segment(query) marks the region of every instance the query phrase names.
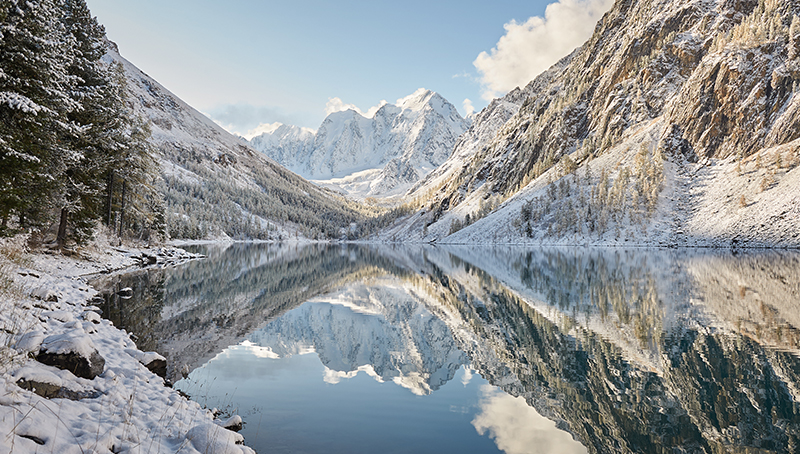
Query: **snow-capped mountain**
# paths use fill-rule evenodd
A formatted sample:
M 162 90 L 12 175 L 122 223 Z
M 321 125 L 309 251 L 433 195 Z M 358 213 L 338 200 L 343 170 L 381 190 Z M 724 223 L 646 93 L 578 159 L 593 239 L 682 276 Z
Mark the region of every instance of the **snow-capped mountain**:
M 247 238 L 280 239 L 303 235 L 311 237 L 339 237 L 341 226 L 362 219 L 352 204 L 341 197 L 314 185 L 293 174 L 249 146 L 246 141 L 229 133 L 201 113 L 184 102 L 121 56 L 115 44 L 109 43 L 106 61 L 120 63 L 128 83 L 128 97 L 131 108 L 149 124 L 151 132 L 149 140 L 161 164 L 162 190 L 166 198 L 169 233 L 172 238 Z M 329 218 L 338 218 L 345 222 L 331 223 Z
M 262 152 L 276 161 L 287 167 L 291 166 L 296 168 L 299 164 L 298 159 L 302 157 L 310 143 L 313 143 L 315 132 L 313 129 L 278 123 L 274 123 L 268 130 L 250 140 L 250 145 L 254 148 Z
M 370 118 L 352 109 L 329 114 L 316 132 L 294 126 L 281 125 L 249 140 L 251 145 L 287 168 L 308 179 L 338 188 L 356 197 L 401 195 L 415 183 L 445 161 L 452 151 L 457 139 L 467 128 L 468 122 L 459 115 L 455 107 L 438 94 L 429 90 L 421 89 L 409 96 L 398 100 L 396 104 L 383 104 Z
M 660 0 L 650 1 L 618 1 L 598 24 L 591 40 L 519 91 L 515 91 L 498 101 L 516 112 L 503 122 L 503 115 L 492 114 L 492 105 L 479 115 L 448 161 L 408 196 L 427 202 L 423 209 L 384 232 L 383 238 L 464 243 L 481 242 L 567 244 L 800 245 L 800 91 L 800 5 L 774 0 L 727 2 Z

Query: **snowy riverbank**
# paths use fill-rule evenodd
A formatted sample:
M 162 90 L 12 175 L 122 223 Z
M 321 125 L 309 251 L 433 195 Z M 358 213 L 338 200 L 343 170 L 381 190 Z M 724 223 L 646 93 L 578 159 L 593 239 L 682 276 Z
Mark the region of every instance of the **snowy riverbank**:
M 212 412 L 187 399 L 165 384 L 163 379 L 149 369 L 158 370 L 159 355 L 152 352 L 140 352 L 127 334 L 99 316 L 99 309 L 92 303 L 98 292 L 86 284 L 86 276 L 141 266 L 169 266 L 199 257 L 176 248 L 135 249 L 98 246 L 81 252 L 79 257 L 26 252 L 20 238 L 0 241 L 0 434 L 0 452 L 27 453 L 41 452 L 68 453 L 148 453 L 152 452 L 211 453 L 252 453 L 239 434 L 221 427 L 227 423 L 215 420 Z

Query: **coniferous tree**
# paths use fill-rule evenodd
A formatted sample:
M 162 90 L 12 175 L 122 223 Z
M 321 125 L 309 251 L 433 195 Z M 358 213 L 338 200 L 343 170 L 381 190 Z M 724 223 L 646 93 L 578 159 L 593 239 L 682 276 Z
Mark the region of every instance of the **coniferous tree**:
M 61 143 L 59 139 L 74 132 L 74 128 L 65 118 L 66 114 L 75 108 L 75 101 L 68 95 L 74 81 L 65 70 L 71 60 L 72 49 L 71 40 L 59 18 L 60 11 L 55 2 L 48 0 L 35 1 L 5 0 L 0 5 L 0 233 L 6 233 L 11 218 L 16 218 L 19 227 L 41 224 L 46 220 L 45 213 L 52 207 L 59 182 L 56 175 L 62 174 L 65 163 L 75 158 Z
M 104 30 L 91 15 L 84 0 L 65 0 L 63 21 L 67 32 L 72 35 L 74 42 L 74 55 L 67 69 L 69 75 L 74 78 L 76 85 L 71 94 L 78 106 L 66 116 L 77 128 L 76 132 L 64 138 L 64 142 L 74 151 L 77 158 L 66 166 L 62 181 L 61 202 L 57 240 L 62 248 L 67 237 L 67 222 L 72 226 L 70 234 L 77 242 L 81 242 L 90 236 L 96 220 L 101 216 L 105 178 L 114 155 L 119 152 L 119 145 L 113 136 L 119 126 L 120 119 L 113 105 L 124 102 L 119 96 L 118 90 L 110 76 L 110 69 L 101 59 L 106 51 Z
M 135 115 L 126 98 L 126 80 L 120 64 L 102 61 L 108 46 L 103 29 L 91 15 L 84 0 L 11 0 L 0 4 L 0 151 L 0 234 L 12 233 L 8 227 L 11 220 L 21 228 L 58 225 L 56 240 L 62 248 L 68 239 L 80 243 L 87 240 L 100 218 L 112 223 L 111 213 L 117 209 L 116 222 L 138 226 L 139 232 L 165 224 L 163 201 L 154 189 L 155 161 L 146 140 L 150 134 L 147 125 Z M 115 174 L 127 194 L 123 198 Z M 120 232 L 130 230 L 129 226 L 120 225 Z M 123 206 L 129 207 L 127 216 L 122 213 Z

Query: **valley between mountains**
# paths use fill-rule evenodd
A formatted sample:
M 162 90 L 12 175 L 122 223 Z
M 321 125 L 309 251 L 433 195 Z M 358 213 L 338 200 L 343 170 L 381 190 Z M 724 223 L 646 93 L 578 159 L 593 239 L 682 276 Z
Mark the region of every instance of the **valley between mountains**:
M 399 242 L 757 247 L 797 247 L 800 243 L 800 6 L 796 1 L 619 1 L 599 22 L 590 40 L 525 86 L 512 91 L 466 120 L 449 102 L 433 91 L 421 89 L 394 104 L 384 104 L 370 117 L 352 110 L 330 113 L 317 131 L 281 124 L 249 141 L 226 132 L 110 50 L 109 58 L 124 62 L 133 104 L 152 125 L 151 143 L 158 149 L 171 238 L 299 238 Z

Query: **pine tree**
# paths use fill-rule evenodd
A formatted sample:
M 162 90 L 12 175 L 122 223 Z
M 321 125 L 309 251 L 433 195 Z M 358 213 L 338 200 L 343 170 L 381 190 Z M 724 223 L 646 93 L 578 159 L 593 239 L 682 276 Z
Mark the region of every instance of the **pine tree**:
M 68 95 L 74 82 L 65 69 L 71 60 L 71 39 L 58 19 L 60 10 L 54 1 L 46 0 L 37 1 L 5 0 L 0 4 L 0 105 L 0 233 L 6 233 L 11 219 L 15 217 L 20 228 L 46 223 L 47 213 L 54 203 L 53 196 L 61 186 L 57 176 L 63 173 L 64 165 L 76 157 L 62 146 L 59 139 L 74 132 L 74 127 L 64 120 L 67 113 L 76 108 L 75 101 Z
M 101 59 L 107 51 L 104 30 L 91 15 L 84 0 L 47 0 L 31 1 L 11 0 L 0 3 L 0 234 L 11 233 L 8 221 L 15 221 L 19 227 L 44 227 L 58 223 L 57 243 L 63 247 L 68 239 L 80 243 L 88 238 L 98 220 L 104 217 L 110 224 L 113 207 L 118 209 L 118 220 L 129 231 L 131 225 L 140 234 L 152 228 L 164 232 L 166 217 L 163 201 L 154 188 L 155 161 L 146 140 L 149 135 L 148 126 L 135 116 L 128 104 L 125 91 L 126 81 L 120 64 L 107 64 Z
M 67 69 L 69 75 L 75 78 L 76 86 L 71 95 L 79 106 L 67 115 L 70 122 L 78 127 L 76 133 L 62 139 L 79 156 L 74 162 L 70 162 L 64 172 L 59 225 L 57 238 L 59 245 L 63 247 L 67 236 L 67 223 L 73 224 L 70 236 L 80 244 L 90 236 L 96 222 L 102 214 L 103 202 L 103 189 L 109 167 L 115 154 L 119 152 L 119 143 L 113 137 L 121 122 L 117 105 L 124 103 L 119 87 L 114 86 L 115 81 L 111 78 L 112 70 L 101 59 L 106 51 L 105 35 L 104 30 L 91 15 L 83 0 L 65 0 L 63 20 L 66 30 L 72 35 L 75 47 L 74 56 Z

